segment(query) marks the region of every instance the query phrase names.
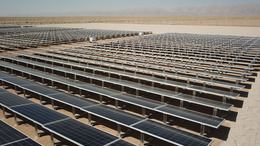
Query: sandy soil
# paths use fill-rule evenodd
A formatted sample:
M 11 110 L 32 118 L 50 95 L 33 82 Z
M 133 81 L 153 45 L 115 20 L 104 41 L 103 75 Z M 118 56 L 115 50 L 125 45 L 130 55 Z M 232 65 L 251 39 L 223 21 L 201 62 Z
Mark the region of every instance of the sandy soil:
M 202 26 L 182 25 L 156 25 L 148 24 L 150 25 L 144 24 L 122 24 L 102 23 L 79 23 L 77 24 L 60 24 L 40 25 L 37 26 L 44 26 L 65 27 L 81 28 L 96 29 L 104 29 L 121 30 L 125 30 L 146 31 L 151 31 L 156 34 L 161 33 L 173 32 L 180 33 L 184 33 L 203 34 L 207 34 L 226 35 L 247 36 L 260 36 L 260 27 L 242 27 L 222 26 Z
M 207 26 L 241 26 L 260 27 L 260 17 L 253 17 L 247 16 L 241 17 L 233 16 L 235 17 L 229 16 L 225 17 L 221 16 L 169 16 L 133 16 L 135 17 L 127 16 L 123 16 L 119 17 L 115 16 L 95 16 L 93 17 L 0 17 L 0 24 L 5 24 L 28 25 L 51 24 L 61 24 L 84 23 L 109 23 L 132 24 L 148 24 L 171 25 L 197 25 L 202 26 L 200 25 Z
M 223 146 L 246 146 L 244 145 L 251 146 L 255 146 L 259 145 L 260 141 L 260 114 L 259 116 L 260 108 L 260 100 L 259 96 L 260 92 L 260 78 L 258 73 L 258 77 L 257 77 L 255 82 L 252 87 L 252 88 L 249 92 L 249 94 L 248 98 L 244 100 L 243 108 L 239 109 L 238 111 L 238 115 L 236 121 L 237 122 L 230 122 L 231 124 L 231 129 L 229 135 L 229 136 L 226 142 L 222 143 Z

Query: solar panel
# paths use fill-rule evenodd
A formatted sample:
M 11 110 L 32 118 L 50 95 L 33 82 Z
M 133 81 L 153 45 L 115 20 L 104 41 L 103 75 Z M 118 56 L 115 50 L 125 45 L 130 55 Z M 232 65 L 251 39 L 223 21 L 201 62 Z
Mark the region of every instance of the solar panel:
M 168 115 L 169 115 L 177 117 L 194 122 L 216 128 L 222 123 L 224 119 L 220 118 L 216 118 L 212 116 L 206 116 L 203 114 L 192 112 L 192 115 L 187 113 L 190 111 L 184 109 L 176 108 L 171 108 L 166 109 L 165 107 L 165 110 L 158 110 L 150 109 Z M 125 101 L 123 102 L 128 101 L 128 103 L 139 106 L 146 108 L 145 103 L 149 106 L 153 105 L 152 106 L 156 105 L 156 107 L 159 107 L 163 105 L 164 104 L 155 104 L 155 102 L 148 102 L 151 100 L 144 100 L 146 99 L 141 100 L 137 98 L 133 97 L 133 98 L 125 96 L 122 97 L 126 99 L 119 99 L 121 98 L 120 95 L 123 94 L 119 92 L 119 94 L 113 92 L 113 90 L 109 91 L 111 90 L 104 89 L 90 85 L 84 85 L 80 87 L 86 87 L 83 89 L 87 89 L 93 92 L 93 91 L 98 94 L 106 93 L 105 96 L 111 97 L 118 100 Z M 131 100 L 134 101 L 138 101 L 139 103 L 131 102 Z M 76 84 L 74 83 L 73 85 L 77 88 Z M 41 86 L 42 89 L 46 88 L 42 86 Z M 71 84 L 73 83 L 69 83 L 69 85 Z M 69 105 L 72 103 L 68 103 Z M 195 98 L 190 97 L 193 99 Z M 139 105 L 142 104 L 144 105 Z M 168 111 L 171 110 L 173 111 Z
M 233 107 L 233 105 L 228 103 L 225 103 L 213 100 L 208 99 L 195 96 L 187 94 L 181 94 L 174 97 L 177 99 L 178 99 L 192 103 L 200 104 L 201 105 L 210 107 L 215 108 L 216 108 L 227 111 L 231 108 Z
M 64 93 L 60 93 L 62 92 L 55 94 L 48 94 L 48 96 L 55 99 L 69 104 L 73 106 L 82 107 L 90 106 L 91 105 L 97 104 L 99 103 L 88 100 L 82 99 L 82 98 L 80 99 L 74 96 Z
M 51 122 L 68 118 L 68 116 L 61 114 L 51 109 L 50 109 L 38 104 L 29 104 L 31 105 L 19 106 L 15 107 L 11 107 L 11 109 L 23 116 L 27 117 L 28 118 L 41 125 Z M 17 99 L 20 98 L 19 96 Z
M 0 104 L 10 107 L 13 106 L 28 104 L 33 104 L 33 102 L 21 97 L 17 98 L 18 96 L 9 92 L 2 92 L 4 93 L 0 93 Z
M 40 27 L 24 27 L 20 28 L 16 27 L 9 27 L 9 29 L 0 29 L 1 38 L 0 51 L 1 49 L 6 50 L 4 49 L 13 50 L 17 50 L 17 48 L 23 48 L 21 49 L 33 47 L 36 48 L 40 46 L 54 45 L 61 44 L 66 44 L 72 42 L 90 41 L 91 42 L 94 40 L 111 38 L 112 37 L 120 37 L 125 36 L 136 35 L 140 32 L 135 31 L 104 30 L 92 29 L 92 30 L 73 28 L 60 28 L 44 27 L 38 28 Z M 146 34 L 151 32 L 142 32 L 140 33 Z
M 0 121 L 0 145 L 4 144 L 18 140 L 22 139 L 27 138 L 26 136 L 13 128 L 7 124 L 2 121 Z
M 46 79 L 55 80 L 68 85 L 75 86 L 84 90 L 92 92 L 96 92 L 98 94 L 110 95 L 115 94 L 116 91 L 107 91 L 110 89 L 103 90 L 105 89 L 102 89 L 97 86 L 92 86 L 84 84 L 74 83 L 72 85 L 71 81 L 65 79 L 61 77 L 54 76 L 50 76 L 47 74 L 46 74 L 36 71 L 29 70 L 19 66 L 13 65 L 9 63 L 1 62 L 1 66 L 5 66 L 5 67 L 14 69 L 23 72 L 27 73 L 27 72 L 36 76 L 41 77 Z M 171 98 L 187 101 L 193 103 L 199 104 L 205 106 L 207 106 L 215 108 L 215 107 L 222 110 L 228 110 L 233 106 L 230 104 L 221 102 L 207 99 L 194 96 L 186 94 L 182 94 L 180 95 L 174 96 Z M 168 94 L 164 93 L 168 98 L 168 96 L 172 96 L 172 94 Z M 120 93 L 119 91 L 118 93 Z
M 158 135 L 151 133 L 147 132 L 148 135 L 152 135 L 152 136 L 156 135 L 154 136 L 160 139 L 163 139 L 164 141 L 168 141 L 162 137 L 159 135 Z M 73 83 L 74 87 L 75 86 L 79 86 L 78 85 L 77 83 Z M 169 141 L 172 143 L 176 143 L 176 141 L 172 140 L 173 141 Z M 48 75 L 44 75 L 47 77 L 53 79 L 53 77 L 48 77 Z M 138 129 L 138 131 L 142 131 L 144 130 Z M 72 84 L 72 82 L 70 82 L 68 81 L 69 84 Z M 97 88 L 96 91 L 98 89 L 99 90 L 102 88 Z M 156 123 L 159 124 L 156 126 L 160 126 L 161 124 Z M 110 116 L 109 114 L 107 117 L 109 118 Z M 112 117 L 111 120 L 113 118 L 113 114 L 111 117 Z M 120 119 L 116 121 L 122 120 Z M 138 125 L 140 124 L 137 124 L 134 126 Z M 186 137 L 188 134 L 190 133 L 186 134 Z M 105 117 L 107 115 L 103 116 Z M 192 137 L 194 135 L 193 133 Z M 123 122 L 125 122 L 124 120 Z M 136 121 L 135 123 L 137 123 Z M 61 80 L 62 82 L 62 79 Z
M 56 134 L 74 143 L 78 142 L 83 145 L 103 145 L 111 142 L 117 139 L 117 137 L 111 135 L 103 132 L 92 127 L 84 124 L 73 119 L 67 116 L 50 109 L 38 104 L 34 103 L 32 104 L 31 104 L 16 106 L 11 107 L 11 110 L 19 115 L 20 115 L 40 125 L 46 126 L 46 128 L 55 134 Z M 17 99 L 22 98 L 16 95 Z
M 113 94 L 112 96 L 119 99 L 130 102 L 130 103 L 134 104 L 138 104 L 140 106 L 146 107 L 147 109 L 147 107 L 151 108 L 155 108 L 162 105 L 162 103 L 155 102 L 154 100 L 149 100 L 151 99 L 144 98 L 129 94 L 123 93 L 119 93 L 121 94 Z
M 8 75 L 0 71 L 0 77 L 3 78 L 9 78 L 11 76 L 9 75 Z
M 149 133 L 153 135 L 155 135 L 153 136 L 160 139 L 164 139 L 164 140 L 174 144 L 185 145 L 195 145 L 204 146 L 211 145 L 209 144 L 213 141 L 211 139 L 204 137 L 192 134 L 175 128 L 169 126 L 164 124 L 159 124 L 153 121 L 149 120 L 142 122 L 135 125 L 132 127 L 139 129 L 145 133 Z
M 88 74 L 88 73 L 81 74 L 83 73 L 79 71 L 70 72 L 70 69 L 66 69 L 59 67 L 52 67 L 49 65 L 47 65 L 39 63 L 35 62 L 37 63 L 31 63 L 33 64 L 39 66 L 46 67 L 44 68 L 49 68 L 63 72 L 68 72 L 73 74 L 77 74 L 88 78 L 92 78 L 103 81 L 121 85 L 124 86 L 130 87 L 135 89 L 147 91 L 147 92 L 164 94 L 168 92 L 173 95 L 176 93 L 172 92 L 168 91 L 170 90 L 165 90 L 157 88 L 152 88 L 148 86 L 144 85 L 139 85 L 139 84 L 127 81 L 126 80 L 122 81 L 118 79 L 112 78 L 107 79 L 106 77 L 102 76 L 97 76 L 99 75 L 94 76 L 93 77 L 91 73 Z M 168 81 L 167 83 L 163 80 L 162 82 L 161 79 L 155 78 L 154 81 L 157 81 L 163 84 L 167 84 L 172 83 L 169 85 L 172 85 L 178 87 L 196 91 L 201 92 L 203 92 L 211 94 L 216 94 L 220 96 L 223 96 L 223 94 L 228 97 L 236 97 L 240 95 L 237 93 L 232 93 L 215 89 L 204 87 L 192 85 L 186 84 L 188 83 L 184 83 L 173 81 Z M 15 60 L 21 60 L 19 61 L 30 63 L 26 59 L 25 61 L 17 58 L 11 58 Z M 164 96 L 168 96 L 170 95 L 166 95 Z
M 116 138 L 118 137 L 102 132 L 104 131 L 99 130 L 75 120 L 71 119 L 70 120 L 66 120 L 45 126 L 47 128 L 51 131 L 55 131 L 55 134 L 61 135 L 67 139 L 70 139 L 76 142 L 81 145 L 85 145 L 102 146 L 107 144 L 119 138 Z
M 36 53 L 36 55 L 27 54 L 18 52 L 12 52 L 19 55 L 20 55 L 38 59 L 47 60 L 55 62 L 64 64 L 68 64 L 68 62 L 66 61 L 60 60 L 62 56 L 63 57 L 67 57 L 65 56 L 59 55 L 55 54 L 55 55 L 48 53 L 36 51 L 32 51 L 28 50 L 31 52 Z M 81 67 L 93 69 L 102 71 L 109 72 L 117 74 L 121 74 L 127 76 L 132 76 L 135 78 L 140 77 L 148 79 L 154 79 L 146 75 L 139 74 L 135 74 L 131 73 L 118 70 L 104 68 L 100 68 L 92 65 L 88 65 L 88 66 L 80 64 L 81 63 L 70 62 L 69 64 L 76 66 L 81 66 Z M 209 79 L 203 78 L 198 78 L 186 75 L 177 74 L 173 75 L 172 73 L 165 72 L 162 74 L 172 76 L 179 77 L 192 80 L 201 81 L 208 83 L 212 83 L 215 84 L 228 86 L 236 88 L 241 88 L 245 87 L 243 85 L 239 85 L 232 83 L 225 82 L 221 81 L 217 81 Z M 143 69 L 139 68 L 138 70 L 147 70 L 147 71 L 160 73 L 160 72 L 155 70 Z M 47 55 L 47 57 L 37 56 L 37 54 L 42 54 Z M 57 59 L 51 58 L 51 56 L 60 57 L 60 59 Z M 64 49 L 67 51 L 70 51 L 66 49 Z M 135 71 L 135 68 L 131 68 L 134 69 Z M 132 67 L 127 67 L 130 68 Z M 249 69 L 251 69 L 250 67 Z
M 162 68 L 162 67 L 166 69 L 175 70 L 185 72 L 197 73 L 212 76 L 216 76 L 220 77 L 231 78 L 237 80 L 248 80 L 240 77 L 235 77 L 235 76 L 219 74 L 211 72 L 207 72 L 195 70 L 190 70 L 179 68 L 164 66 L 159 66 L 156 64 L 149 64 L 150 67 L 151 65 L 154 69 L 160 67 L 158 68 Z M 85 56 L 84 60 L 92 60 L 93 62 L 93 59 L 85 59 L 88 58 L 92 58 L 93 54 L 89 55 L 85 55 L 81 53 L 64 52 L 55 50 L 51 50 L 52 54 L 54 52 L 59 54 L 68 55 L 69 53 L 69 57 L 72 53 L 74 56 L 69 58 L 75 58 L 76 60 L 75 56 Z M 102 57 L 95 55 L 95 57 L 102 59 L 107 58 L 105 59 L 109 59 L 113 62 L 112 63 L 108 63 L 106 64 L 114 65 L 114 62 L 121 61 L 119 62 L 126 63 L 139 64 L 145 66 L 149 65 L 145 63 L 136 62 L 132 61 L 127 61 L 123 59 L 118 59 L 120 58 L 115 59 L 110 57 L 111 58 Z M 152 70 L 149 71 L 157 72 L 159 71 Z M 95 60 L 98 63 L 102 61 L 99 61 Z M 187 66 L 186 63 L 185 65 L 181 65 L 183 66 Z M 145 69 L 148 70 L 150 69 Z M 128 58 L 127 56 L 126 58 Z M 122 66 L 124 66 L 123 64 Z
M 121 91 L 118 91 L 106 88 L 105 90 L 101 88 L 100 87 L 95 85 L 83 84 L 84 85 L 80 85 L 78 86 L 83 88 L 83 89 L 92 91 L 102 95 L 102 94 L 106 96 L 115 94 L 116 93 L 121 93 Z
M 217 90 L 211 88 L 205 89 L 205 87 L 197 86 L 193 86 L 195 85 L 188 87 L 189 90 L 189 88 L 200 92 L 211 93 L 209 94 L 214 93 L 216 95 L 229 97 L 234 98 L 232 97 L 237 97 L 241 94 L 237 93 L 225 91 Z
M 143 91 L 152 93 L 157 94 L 161 94 L 165 96 L 169 96 L 170 97 L 177 93 L 175 93 L 168 90 L 166 90 L 159 88 L 152 88 L 149 86 L 144 85 L 140 85 L 137 83 L 124 80 L 123 81 L 118 79 L 112 78 L 108 78 L 103 76 L 97 75 L 94 76 L 90 73 L 84 73 L 80 71 L 75 71 L 71 72 L 70 69 L 66 69 L 61 67 L 52 67 L 52 66 L 41 63 L 34 62 L 30 62 L 26 60 L 19 59 L 14 57 L 10 57 L 6 56 L 6 58 L 10 58 L 13 60 L 15 60 L 35 65 L 36 66 L 40 66 L 45 68 L 49 68 L 55 70 L 62 71 L 60 72 L 75 74 L 88 78 L 92 78 L 98 80 L 120 85 Z M 194 85 L 192 85 L 185 83 L 174 81 L 166 81 L 158 78 L 154 78 L 153 81 L 155 81 L 159 83 L 168 85 L 176 87 L 182 88 L 199 92 L 207 93 L 216 95 L 221 96 L 229 97 L 232 98 L 236 98 L 240 94 L 231 92 L 223 91 L 216 89 Z
M 190 119 L 192 119 L 194 121 L 199 122 L 204 125 L 218 127 L 224 120 L 224 119 L 216 117 L 215 118 L 210 115 L 204 114 L 190 110 L 184 110 L 180 107 L 173 106 L 169 105 L 162 107 L 156 109 L 156 110 L 164 112 L 168 115 L 178 116 L 183 117 Z
M 27 145 L 32 146 L 38 146 L 41 144 L 39 144 L 34 141 L 30 139 L 25 135 L 19 131 L 10 126 L 6 123 L 1 120 L 0 121 L 0 145 L 6 145 L 10 146 L 19 145 L 23 146 Z
M 6 145 L 4 146 L 40 146 L 40 144 L 36 142 L 31 139 L 26 139 L 24 140 L 23 140 L 16 142 Z
M 4 92 L 8 92 L 4 89 L 1 89 L 0 87 L 0 93 Z
M 11 82 L 15 84 L 20 86 L 30 84 L 32 84 L 32 82 L 26 81 L 22 79 L 15 77 L 10 76 L 10 77 L 2 79 L 8 82 Z
M 98 106 L 94 106 L 83 108 L 84 109 L 91 112 L 102 116 L 124 124 L 126 125 L 130 125 L 142 120 L 145 119 L 145 118 L 133 115 L 133 114 L 126 113 L 126 112 L 111 108 L 108 107 L 104 105 L 100 105 Z
M 117 141 L 110 144 L 108 145 L 111 146 L 134 146 L 134 145 L 130 143 L 123 140 L 117 140 Z
M 26 86 L 26 88 L 40 93 L 45 94 L 50 94 L 59 93 L 59 91 L 53 89 L 47 88 L 43 88 L 43 86 L 41 85 L 34 84 L 32 85 L 24 85 L 25 88 Z

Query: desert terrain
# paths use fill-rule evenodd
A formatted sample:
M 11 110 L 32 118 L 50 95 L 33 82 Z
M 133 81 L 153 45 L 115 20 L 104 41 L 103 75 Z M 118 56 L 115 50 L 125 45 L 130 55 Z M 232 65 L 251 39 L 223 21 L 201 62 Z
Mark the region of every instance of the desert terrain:
M 14 24 L 15 25 L 34 25 L 38 27 L 65 27 L 76 28 L 99 29 L 124 30 L 141 31 L 151 31 L 155 34 L 166 33 L 182 33 L 205 34 L 224 35 L 249 36 L 260 37 L 260 17 L 47 17 L 37 18 L 31 17 L 11 18 L 7 18 L 0 17 L 0 25 Z M 226 140 L 222 140 L 216 139 L 212 145 L 245 146 L 243 145 L 255 146 L 260 143 L 260 115 L 257 113 L 260 112 L 260 101 L 259 97 L 260 89 L 260 77 L 258 75 L 250 90 L 247 98 L 241 98 L 240 100 L 244 101 L 242 108 L 234 109 L 239 112 L 235 121 L 230 121 L 226 120 L 224 124 L 229 126 L 231 128 Z M 28 131 L 33 131 L 33 127 L 26 125 L 17 126 L 12 119 L 4 119 L 1 114 L 1 119 L 5 121 L 28 135 L 40 143 L 48 145 L 50 144 L 50 140 L 48 136 L 38 138 Z M 129 141 L 137 144 L 138 140 L 134 139 Z M 66 111 L 59 111 L 71 116 L 70 113 L 66 113 Z M 108 129 L 107 132 L 116 133 Z M 29 130 L 26 132 L 26 127 Z M 111 41 L 110 39 L 105 41 Z M 103 127 L 97 127 L 101 129 Z
M 67 27 L 76 28 L 97 29 L 101 29 L 122 30 L 127 30 L 132 31 L 130 30 L 139 31 L 151 31 L 155 34 L 166 33 L 185 33 L 202 34 L 223 35 L 247 36 L 260 36 L 260 27 L 247 27 L 235 26 L 237 27 L 229 26 L 206 26 L 186 25 L 164 25 L 148 24 L 150 25 L 144 24 L 124 24 L 104 23 L 80 23 L 76 24 L 57 24 L 39 25 L 36 26 L 46 27 L 48 26 L 51 27 Z
M 214 26 L 237 26 L 256 27 L 260 27 L 260 17 L 227 17 L 221 16 L 223 17 L 215 16 L 212 17 L 204 16 L 155 16 L 157 17 L 151 16 L 147 16 L 129 17 L 131 16 L 125 17 L 115 17 L 109 16 L 105 17 L 97 16 L 95 17 L 0 17 L 0 25 L 12 24 L 19 25 L 31 25 L 54 24 L 63 24 L 86 23 L 103 23 L 126 24 L 148 24 L 171 25 L 179 25 Z

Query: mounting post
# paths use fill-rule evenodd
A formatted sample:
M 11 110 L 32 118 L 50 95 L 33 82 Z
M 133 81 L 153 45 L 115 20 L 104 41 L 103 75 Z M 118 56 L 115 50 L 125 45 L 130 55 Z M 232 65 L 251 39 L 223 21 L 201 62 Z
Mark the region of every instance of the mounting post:
M 118 100 L 115 100 L 115 107 L 118 108 Z
M 167 123 L 167 115 L 163 114 L 163 122 L 166 123 Z
M 217 110 L 216 106 L 213 110 L 213 116 L 216 116 L 217 114 Z
M 117 136 L 120 137 L 121 137 L 121 125 L 117 124 Z
M 184 106 L 183 101 L 183 100 L 180 100 L 180 107 L 183 108 L 183 104 Z
M 144 146 L 144 134 L 142 132 L 140 135 L 140 146 Z
M 91 126 L 91 115 L 92 114 L 88 113 L 88 122 Z
M 161 96 L 161 102 L 164 102 L 165 100 L 164 96 L 162 94 Z
M 146 115 L 146 111 L 143 107 L 142 109 L 142 115 L 145 116 Z
M 205 130 L 205 125 L 201 125 L 200 131 L 200 135 L 204 136 Z
M 175 92 L 178 92 L 178 87 L 175 87 Z

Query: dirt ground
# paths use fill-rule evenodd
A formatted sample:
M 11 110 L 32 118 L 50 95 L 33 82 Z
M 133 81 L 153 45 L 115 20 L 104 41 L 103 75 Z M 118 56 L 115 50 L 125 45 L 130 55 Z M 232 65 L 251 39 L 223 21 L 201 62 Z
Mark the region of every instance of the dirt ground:
M 177 25 L 158 25 L 148 24 L 150 25 L 142 24 L 123 24 L 103 23 L 79 23 L 77 24 L 58 24 L 40 25 L 37 26 L 43 26 L 64 27 L 80 28 L 95 29 L 109 29 L 114 30 L 145 31 L 151 31 L 156 34 L 163 33 L 173 32 L 178 33 L 184 33 L 203 34 L 224 35 L 248 36 L 260 36 L 260 27 L 242 27 L 222 26 L 207 26 Z
M 119 24 L 117 23 L 124 24 L 148 24 L 171 25 L 188 25 L 219 26 L 240 26 L 259 27 L 260 25 L 260 17 L 223 17 L 217 16 L 213 17 L 205 16 L 158 16 L 151 16 L 129 17 L 131 16 L 125 17 L 114 17 L 110 16 L 112 17 L 0 17 L 0 24 L 9 24 L 28 25 L 51 24 L 60 24 L 83 23 L 114 23 Z
M 231 122 L 229 121 L 231 125 L 231 129 L 227 140 L 221 144 L 224 146 L 246 146 L 244 145 L 251 146 L 255 146 L 259 145 L 260 141 L 260 114 L 259 116 L 260 110 L 260 95 L 259 97 L 260 91 L 260 78 L 258 73 L 258 77 L 256 79 L 255 84 L 254 82 L 251 90 L 250 88 L 248 99 L 247 97 L 244 101 L 243 108 L 238 109 L 238 114 L 237 118 L 235 122 Z

